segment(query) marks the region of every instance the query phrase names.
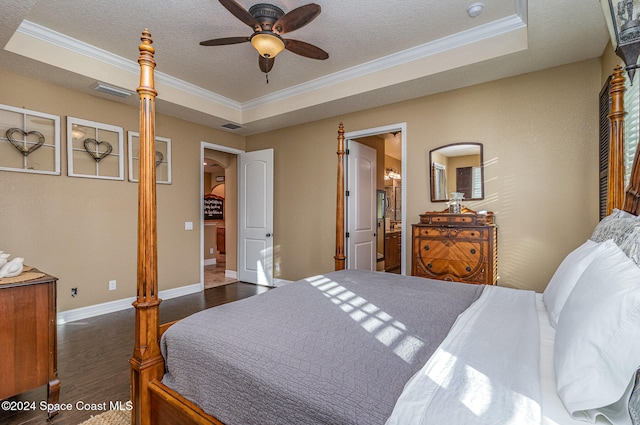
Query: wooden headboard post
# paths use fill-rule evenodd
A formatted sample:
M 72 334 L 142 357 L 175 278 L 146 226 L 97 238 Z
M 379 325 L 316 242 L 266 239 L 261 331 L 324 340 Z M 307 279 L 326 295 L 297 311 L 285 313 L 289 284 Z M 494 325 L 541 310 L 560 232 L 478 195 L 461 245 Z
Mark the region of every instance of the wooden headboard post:
M 338 157 L 337 172 L 337 187 L 336 210 L 336 249 L 334 258 L 335 260 L 335 270 L 341 270 L 345 269 L 344 241 L 345 231 L 344 227 L 345 217 L 345 207 L 344 203 L 345 191 L 345 184 L 344 180 L 345 172 L 344 158 L 345 154 L 345 146 L 344 127 L 341 121 L 338 131 L 338 146 L 337 153 Z
M 611 102 L 610 114 L 608 116 L 610 120 L 609 145 L 609 149 L 607 199 L 607 215 L 611 214 L 614 208 L 622 209 L 625 195 L 624 192 L 624 118 L 626 114 L 624 107 L 625 77 L 623 75 L 623 68 L 619 65 L 615 67 L 611 81 L 609 91 Z
M 635 153 L 629 184 L 627 188 L 624 206 L 623 209 L 628 212 L 640 216 L 640 145 L 639 143 Z
M 159 346 L 159 305 L 161 301 L 158 297 L 157 270 L 157 252 L 155 150 L 154 144 L 155 132 L 155 98 L 157 93 L 154 87 L 154 73 L 155 63 L 151 35 L 146 28 L 141 35 L 142 42 L 139 46 L 140 85 L 137 89 L 140 99 L 140 131 L 138 201 L 138 243 L 137 266 L 137 298 L 133 305 L 135 309 L 135 343 L 133 356 L 130 360 L 131 372 L 131 398 L 134 408 L 132 422 L 137 425 L 150 423 L 151 413 L 151 405 L 147 388 L 150 381 L 161 378 L 164 371 L 164 365 Z

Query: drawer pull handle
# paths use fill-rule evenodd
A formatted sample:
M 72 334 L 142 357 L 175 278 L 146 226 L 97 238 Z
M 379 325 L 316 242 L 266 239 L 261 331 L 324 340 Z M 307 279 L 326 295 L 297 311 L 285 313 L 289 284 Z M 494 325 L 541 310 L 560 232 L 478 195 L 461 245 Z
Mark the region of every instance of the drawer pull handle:
M 432 268 L 432 263 L 428 263 L 427 266 L 428 268 Z
M 430 247 L 427 245 L 423 248 L 428 251 L 429 249 L 430 251 Z
M 476 249 L 471 248 L 473 249 L 470 250 L 471 254 L 476 254 L 477 250 L 476 252 Z
M 464 269 L 468 272 L 470 272 L 472 270 L 470 266 L 468 266 Z

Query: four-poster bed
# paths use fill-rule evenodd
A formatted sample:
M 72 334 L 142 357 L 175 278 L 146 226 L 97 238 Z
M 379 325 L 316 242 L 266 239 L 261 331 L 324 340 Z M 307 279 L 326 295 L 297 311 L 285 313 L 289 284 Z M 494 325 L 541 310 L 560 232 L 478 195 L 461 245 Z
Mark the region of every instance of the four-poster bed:
M 480 285 L 453 284 L 441 285 L 427 279 L 371 273 L 362 280 L 358 271 L 338 271 L 300 281 L 239 302 L 202 312 L 172 324 L 160 326 L 157 275 L 154 156 L 154 50 L 149 32 L 144 30 L 140 47 L 140 158 L 138 216 L 138 278 L 135 345 L 131 365 L 131 389 L 135 424 L 211 424 L 270 423 L 266 418 L 276 423 L 384 423 L 405 425 L 417 418 L 415 395 L 425 391 L 420 382 L 423 376 L 430 377 L 427 390 L 448 407 L 455 394 L 444 394 L 445 381 L 433 388 L 434 373 L 447 381 L 451 376 L 440 376 L 447 349 L 461 348 L 457 354 L 471 366 L 479 356 L 493 357 L 482 342 L 495 337 L 499 331 L 471 340 L 468 346 L 457 347 L 485 310 L 501 312 L 489 318 L 506 323 L 516 335 L 526 328 L 537 329 L 539 318 L 548 315 L 534 313 L 533 321 L 525 322 L 518 313 L 521 303 L 545 310 L 542 299 L 529 292 L 501 288 L 485 289 Z M 513 402 L 516 389 L 520 405 L 489 404 L 480 412 L 475 410 L 478 399 L 460 409 L 439 409 L 451 420 L 454 416 L 462 423 L 498 423 L 505 418 L 492 415 L 523 415 L 533 423 L 548 412 L 538 412 L 528 396 L 534 397 L 537 387 L 525 379 L 510 388 L 493 388 L 496 398 L 501 395 Z M 338 132 L 338 150 L 335 270 L 344 270 L 344 129 L 341 123 Z M 537 377 L 537 339 L 531 351 L 523 352 L 527 340 L 512 344 L 496 339 L 510 352 L 501 363 L 502 374 L 522 375 L 524 368 Z M 625 220 L 637 220 L 639 214 L 640 160 L 637 153 L 632 176 L 624 204 Z M 235 349 L 234 353 L 213 357 L 200 344 L 203 340 Z M 212 404 L 220 410 L 198 407 L 209 403 L 202 389 L 220 392 Z M 614 161 L 621 161 L 617 138 L 614 134 L 611 155 Z M 442 322 L 432 323 L 423 314 L 434 311 L 443 318 Z M 212 376 L 199 368 L 203 365 L 217 367 Z M 618 116 L 621 106 L 614 103 L 611 117 Z M 243 327 L 250 332 L 241 339 L 236 335 Z M 215 323 L 224 328 L 212 331 L 206 323 Z M 178 366 L 185 364 L 189 370 L 182 377 Z M 219 324 L 228 316 L 234 318 L 223 327 Z M 295 308 L 300 310 L 293 321 L 289 315 Z M 514 298 L 521 293 L 529 293 L 523 300 Z M 330 340 L 329 335 L 338 334 L 338 341 Z M 470 378 L 455 376 L 468 384 Z M 391 278 L 394 284 L 381 282 Z M 559 324 L 558 333 L 565 332 Z M 612 209 L 623 205 L 611 204 Z

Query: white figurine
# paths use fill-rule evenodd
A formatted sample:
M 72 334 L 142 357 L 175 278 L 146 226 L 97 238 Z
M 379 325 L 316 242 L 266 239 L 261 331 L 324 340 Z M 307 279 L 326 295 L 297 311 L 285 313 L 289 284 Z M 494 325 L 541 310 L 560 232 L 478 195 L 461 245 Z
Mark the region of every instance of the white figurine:
M 3 265 L 0 269 L 0 279 L 7 277 L 12 277 L 20 275 L 22 273 L 24 264 L 24 258 L 17 257 Z
M 7 263 L 9 258 L 10 254 L 7 254 L 2 251 L 0 251 L 0 267 L 1 267 Z

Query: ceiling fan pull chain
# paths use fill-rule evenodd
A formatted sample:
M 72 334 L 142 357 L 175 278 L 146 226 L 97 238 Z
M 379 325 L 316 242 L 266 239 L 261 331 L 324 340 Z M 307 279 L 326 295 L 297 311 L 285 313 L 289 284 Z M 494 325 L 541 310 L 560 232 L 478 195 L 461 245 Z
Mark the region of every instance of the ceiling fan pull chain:
M 266 80 L 266 84 L 270 84 L 269 83 L 268 73 L 265 73 Z

